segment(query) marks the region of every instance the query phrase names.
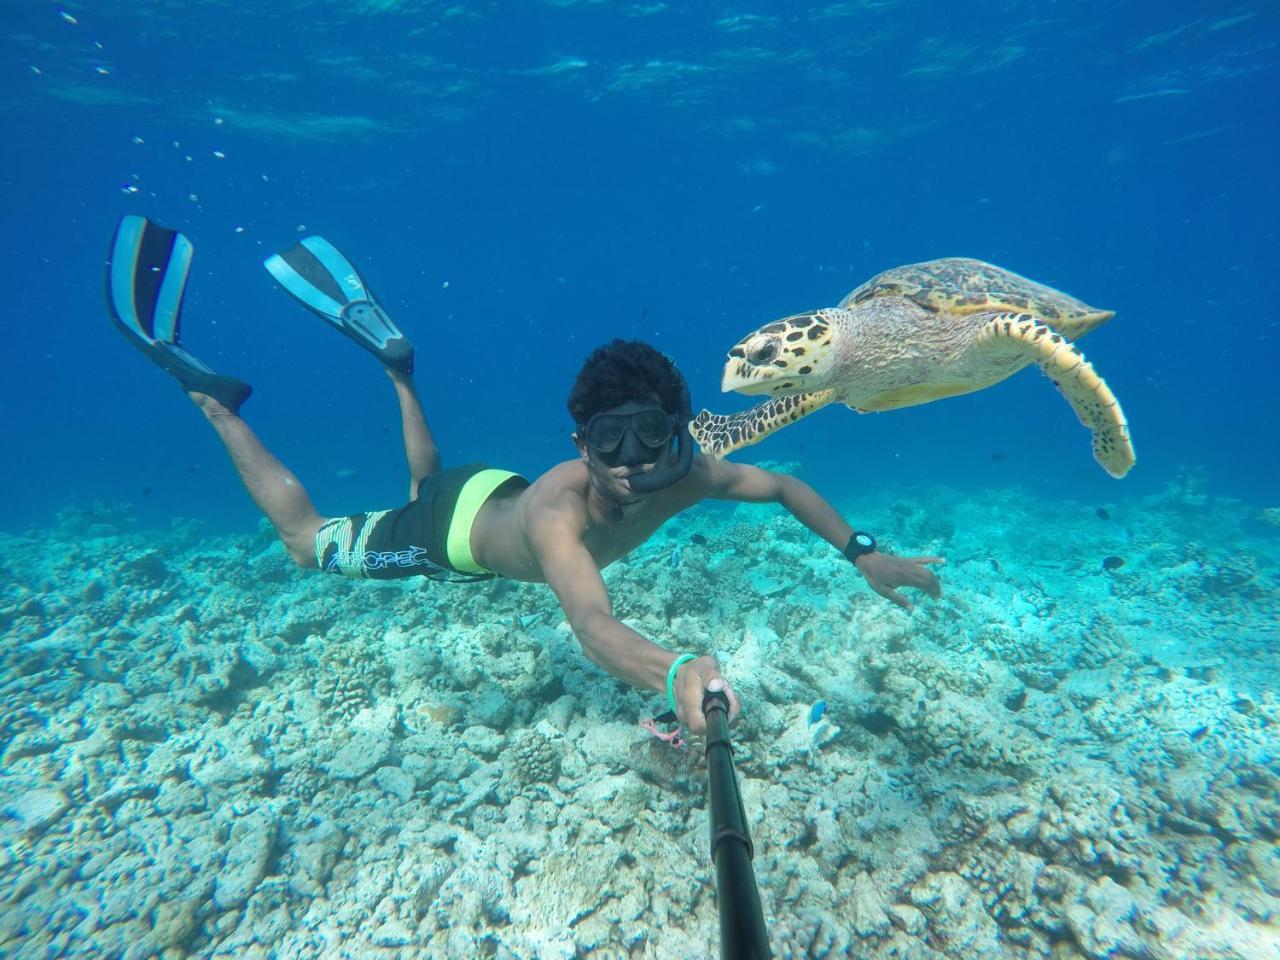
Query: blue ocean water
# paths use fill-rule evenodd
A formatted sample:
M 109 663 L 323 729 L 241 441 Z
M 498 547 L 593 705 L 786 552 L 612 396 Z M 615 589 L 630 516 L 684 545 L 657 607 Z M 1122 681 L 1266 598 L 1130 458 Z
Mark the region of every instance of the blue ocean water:
M 1273 375 L 1278 357 L 1276 49 L 1280 20 L 1271 4 L 873 3 L 700 5 L 553 2 L 459 6 L 412 2 L 224 4 L 10 4 L 5 34 L 4 255 L 13 305 L 0 392 L 7 466 L 0 474 L 0 527 L 20 530 L 71 503 L 101 498 L 134 502 L 147 522 L 182 514 L 236 530 L 255 516 L 216 444 L 173 386 L 130 351 L 105 318 L 102 267 L 115 218 L 133 211 L 188 233 L 197 247 L 185 314 L 184 342 L 206 361 L 255 385 L 246 416 L 330 513 L 398 502 L 404 488 L 392 401 L 377 369 L 275 290 L 260 261 L 306 232 L 323 233 L 356 259 L 396 320 L 421 345 L 418 379 L 448 461 L 484 458 L 531 474 L 572 453 L 564 401 L 572 375 L 590 347 L 614 336 L 646 338 L 678 359 L 699 404 L 727 412 L 749 401 L 717 393 L 723 354 L 741 334 L 774 317 L 827 304 L 886 267 L 952 254 L 988 259 L 1118 312 L 1082 346 L 1126 407 L 1140 461 L 1130 478 L 1116 485 L 1091 462 L 1087 436 L 1053 389 L 1032 371 L 977 395 L 875 417 L 828 409 L 741 456 L 803 461 L 811 479 L 838 495 L 867 484 L 942 480 L 973 492 L 1011 484 L 1094 499 L 1159 488 L 1184 465 L 1204 468 L 1214 491 L 1266 503 L 1280 463 Z
M 174 383 L 132 350 L 109 321 L 103 292 L 107 245 L 119 216 L 139 213 L 188 234 L 195 246 L 182 343 L 216 369 L 254 384 L 243 415 L 329 516 L 401 504 L 406 479 L 396 405 L 378 364 L 278 290 L 261 261 L 316 233 L 348 253 L 417 349 L 416 380 L 447 466 L 480 459 L 533 476 L 573 454 L 565 397 L 584 357 L 612 337 L 647 339 L 678 361 L 698 406 L 731 413 L 754 400 L 718 392 L 725 351 L 760 323 L 839 299 L 884 268 L 951 255 L 987 259 L 1117 313 L 1080 345 L 1125 406 L 1139 462 L 1122 482 L 1105 475 L 1070 407 L 1033 369 L 979 393 L 882 415 L 828 408 L 733 456 L 798 473 L 897 552 L 946 552 L 943 595 L 901 612 L 777 505 L 716 504 L 683 514 L 604 572 L 614 616 L 670 650 L 718 655 L 745 708 L 733 732 L 769 935 L 777 957 L 1264 957 L 1279 950 L 1280 529 L 1278 191 L 1280 13 L 1274 4 L 874 1 L 805 4 L 555 1 L 465 4 L 405 0 L 7 4 L 0 165 L 9 318 L 0 366 L 0 957 L 713 957 L 719 946 L 703 755 L 655 722 L 664 694 L 616 682 L 586 657 L 547 586 L 503 580 L 456 589 L 415 581 L 358 583 L 296 569 L 260 519 L 214 436 Z

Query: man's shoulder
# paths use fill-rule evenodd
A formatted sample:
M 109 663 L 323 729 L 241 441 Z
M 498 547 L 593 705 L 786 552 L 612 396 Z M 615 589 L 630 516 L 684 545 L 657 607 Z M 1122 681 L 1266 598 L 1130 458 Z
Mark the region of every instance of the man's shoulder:
M 572 510 L 578 507 L 585 511 L 586 497 L 589 479 L 586 468 L 580 461 L 570 460 L 556 465 L 538 476 L 522 495 L 526 502 L 526 509 L 533 511 Z
M 585 493 L 588 482 L 587 467 L 579 460 L 566 460 L 546 470 L 535 479 L 530 489 L 537 488 L 546 492 L 569 490 Z

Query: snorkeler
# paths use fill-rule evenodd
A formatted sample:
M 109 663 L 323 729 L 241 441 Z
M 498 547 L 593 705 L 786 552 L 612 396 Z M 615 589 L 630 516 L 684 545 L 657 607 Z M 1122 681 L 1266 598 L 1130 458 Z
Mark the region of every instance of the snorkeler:
M 941 585 L 927 565 L 942 562 L 938 557 L 899 557 L 878 551 L 874 537 L 854 530 L 816 491 L 795 477 L 695 454 L 687 428 L 691 415 L 688 386 L 672 362 L 648 344 L 616 340 L 592 352 L 581 368 L 568 399 L 578 457 L 556 465 L 533 481 L 479 463 L 444 470 L 412 380 L 413 347 L 379 306 L 355 267 L 323 238 L 311 237 L 265 262 L 268 270 L 296 299 L 379 358 L 397 393 L 410 478 L 409 502 L 400 508 L 335 517 L 320 516 L 297 478 L 263 445 L 238 412 L 252 390 L 244 381 L 217 374 L 179 346 L 179 320 L 193 246 L 183 235 L 136 216 L 124 216 L 116 230 L 108 270 L 108 299 L 112 317 L 125 336 L 163 370 L 175 377 L 218 434 L 245 486 L 298 566 L 361 578 L 400 578 L 420 575 L 439 580 L 480 580 L 496 576 L 549 584 L 586 656 L 614 676 L 634 686 L 664 692 L 677 717 L 697 734 L 706 729 L 701 707 L 706 691 L 724 691 L 734 717 L 740 705 L 713 656 L 671 652 L 616 619 L 600 570 L 646 541 L 666 520 L 705 499 L 780 504 L 813 532 L 844 554 L 876 592 L 908 610 L 912 604 L 896 588 L 913 587 L 939 598 Z

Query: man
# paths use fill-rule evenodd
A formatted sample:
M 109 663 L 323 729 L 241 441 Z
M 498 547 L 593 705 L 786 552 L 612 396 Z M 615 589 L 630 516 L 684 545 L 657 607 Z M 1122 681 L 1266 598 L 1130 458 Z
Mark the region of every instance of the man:
M 265 263 L 272 275 L 303 304 L 381 359 L 397 395 L 410 477 L 409 503 L 399 509 L 330 518 L 319 515 L 297 478 L 266 449 L 238 413 L 252 389 L 245 382 L 217 374 L 180 347 L 178 332 L 182 295 L 193 249 L 185 236 L 131 215 L 117 227 L 108 272 L 108 300 L 115 323 L 131 342 L 178 380 L 220 437 L 244 484 L 298 565 L 357 577 L 386 578 L 424 575 L 433 579 L 470 580 L 499 576 L 551 585 L 587 658 L 631 685 L 665 692 L 676 715 L 694 734 L 705 731 L 701 703 L 707 691 L 724 691 L 734 718 L 740 705 L 713 657 L 687 652 L 678 656 L 615 619 L 600 571 L 644 542 L 665 520 L 705 499 L 778 503 L 850 559 L 874 590 L 908 610 L 911 604 L 895 588 L 917 587 L 937 599 L 941 586 L 926 565 L 943 562 L 937 557 L 905 558 L 879 553 L 871 536 L 856 532 L 811 487 L 794 477 L 694 455 L 687 427 L 691 414 L 687 386 L 672 362 L 646 344 L 616 340 L 594 352 L 583 365 L 569 398 L 577 457 L 552 468 L 532 483 L 512 473 L 476 464 L 444 470 L 412 380 L 413 348 L 380 308 L 353 265 L 321 237 L 311 237 Z

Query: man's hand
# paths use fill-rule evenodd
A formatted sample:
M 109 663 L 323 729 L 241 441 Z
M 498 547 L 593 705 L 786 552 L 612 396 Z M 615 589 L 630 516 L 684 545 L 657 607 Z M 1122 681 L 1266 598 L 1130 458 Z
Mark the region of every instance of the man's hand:
M 706 730 L 706 721 L 702 709 L 702 703 L 706 692 L 723 692 L 729 700 L 729 722 L 734 721 L 740 712 L 740 704 L 736 694 L 720 674 L 718 662 L 712 656 L 703 656 L 682 665 L 677 672 L 674 685 L 678 719 L 685 724 L 691 734 L 704 735 Z
M 874 551 L 856 558 L 855 565 L 874 591 L 907 611 L 911 610 L 913 605 L 907 597 L 896 591 L 897 587 L 914 587 L 922 590 L 935 600 L 941 596 L 941 584 L 926 564 L 944 564 L 946 559 L 939 557 L 902 557 Z

